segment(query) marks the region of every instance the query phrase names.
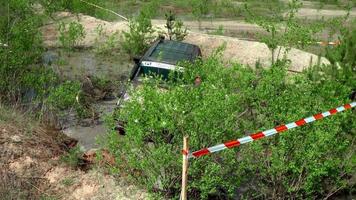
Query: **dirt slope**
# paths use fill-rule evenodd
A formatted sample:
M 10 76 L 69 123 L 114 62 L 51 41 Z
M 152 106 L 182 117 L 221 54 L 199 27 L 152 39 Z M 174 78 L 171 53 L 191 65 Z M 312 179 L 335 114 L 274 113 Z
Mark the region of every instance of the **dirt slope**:
M 235 61 L 252 66 L 258 61 L 264 66 L 269 66 L 271 62 L 271 53 L 265 44 L 253 41 L 247 41 L 225 36 L 218 36 L 195 32 L 190 31 L 186 39 L 186 41 L 200 46 L 203 53 L 203 57 L 209 55 L 213 49 L 218 47 L 226 42 L 227 46 L 223 56 L 224 61 L 228 62 Z M 68 13 L 63 12 L 58 15 L 58 17 L 65 21 L 79 20 L 80 23 L 84 25 L 87 34 L 81 45 L 85 47 L 90 47 L 96 44 L 94 39 L 98 37 L 95 31 L 96 27 L 100 24 L 102 25 L 106 33 L 111 34 L 117 31 L 118 32 L 127 31 L 128 28 L 126 22 L 109 22 L 97 19 L 96 18 L 80 14 L 78 18 Z M 311 64 L 316 64 L 318 59 L 316 55 L 300 50 L 292 48 L 286 57 L 291 60 L 291 65 L 290 70 L 300 72 Z M 57 41 L 57 24 L 50 24 L 43 27 L 42 30 L 44 37 L 46 47 L 57 47 L 60 45 Z M 156 29 L 163 29 L 163 24 L 159 21 L 152 21 Z M 321 58 L 321 63 L 330 63 L 325 58 Z M 257 28 L 252 25 L 248 25 L 249 28 Z
M 86 172 L 79 169 L 73 169 L 61 161 L 60 157 L 65 155 L 69 144 L 72 140 L 56 130 L 51 130 L 43 128 L 37 123 L 30 120 L 25 116 L 17 112 L 12 109 L 4 108 L 0 105 L 0 199 L 49 199 L 84 200 L 91 199 L 95 200 L 102 199 L 139 200 L 148 198 L 147 193 L 130 184 L 120 177 L 114 177 L 103 172 L 97 169 L 93 169 Z

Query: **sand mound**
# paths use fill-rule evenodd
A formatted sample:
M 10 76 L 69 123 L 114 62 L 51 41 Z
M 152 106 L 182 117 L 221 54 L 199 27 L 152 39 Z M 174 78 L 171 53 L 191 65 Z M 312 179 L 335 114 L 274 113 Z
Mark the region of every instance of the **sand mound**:
M 227 62 L 237 62 L 248 65 L 254 66 L 256 62 L 260 62 L 264 66 L 270 66 L 271 62 L 271 53 L 265 44 L 259 42 L 242 40 L 235 38 L 223 36 L 210 35 L 202 33 L 194 32 L 190 31 L 188 36 L 186 37 L 185 41 L 200 46 L 202 50 L 203 57 L 207 56 L 215 49 L 225 43 L 226 43 L 226 48 L 223 54 L 223 60 Z M 61 21 L 65 21 L 68 22 L 74 20 L 78 20 L 85 27 L 86 35 L 85 39 L 82 41 L 81 45 L 85 47 L 90 47 L 94 45 L 98 35 L 95 30 L 100 25 L 102 26 L 106 34 L 111 34 L 115 32 L 121 33 L 128 30 L 127 22 L 109 22 L 94 18 L 94 17 L 83 15 L 74 16 L 69 13 L 62 12 L 58 14 L 57 18 Z M 287 53 L 287 58 L 291 60 L 290 70 L 293 71 L 300 72 L 312 64 L 313 65 L 318 62 L 318 56 L 298 49 L 293 48 Z M 60 47 L 57 41 L 58 34 L 57 31 L 57 24 L 53 23 L 43 27 L 42 30 L 44 37 L 44 42 L 47 47 Z M 162 29 L 164 24 L 157 24 L 157 19 L 154 23 L 156 29 Z M 320 63 L 328 64 L 329 62 L 326 58 L 321 58 Z M 284 52 L 283 47 L 281 52 Z M 283 53 L 279 55 L 282 57 Z
M 223 60 L 230 62 L 237 62 L 251 66 L 255 66 L 255 62 L 260 62 L 264 66 L 271 66 L 271 52 L 265 44 L 259 42 L 251 41 L 240 40 L 236 38 L 203 34 L 199 33 L 195 33 L 191 32 L 186 38 L 187 42 L 196 44 L 200 46 L 203 55 L 209 55 L 213 50 L 226 43 L 226 48 L 223 54 Z M 318 60 L 318 56 L 298 49 L 293 48 L 287 53 L 287 58 L 291 60 L 291 65 L 289 70 L 299 72 L 308 67 L 309 67 L 310 63 L 316 64 Z M 328 60 L 324 58 L 321 58 L 321 63 L 329 64 Z M 279 58 L 283 57 L 284 48 L 282 48 Z M 275 58 L 278 56 L 276 54 Z

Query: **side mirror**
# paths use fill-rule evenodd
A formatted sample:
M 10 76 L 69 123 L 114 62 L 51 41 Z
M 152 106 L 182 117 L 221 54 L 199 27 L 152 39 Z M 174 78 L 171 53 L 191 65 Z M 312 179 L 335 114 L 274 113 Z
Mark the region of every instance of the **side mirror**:
M 133 60 L 135 63 L 136 64 L 138 64 L 140 60 L 140 57 L 139 56 L 135 56 L 134 55 Z

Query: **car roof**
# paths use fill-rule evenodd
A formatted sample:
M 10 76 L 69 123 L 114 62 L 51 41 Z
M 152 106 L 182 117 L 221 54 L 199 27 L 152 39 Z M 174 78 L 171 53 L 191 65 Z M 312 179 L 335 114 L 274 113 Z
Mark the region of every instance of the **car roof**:
M 191 44 L 177 41 L 167 40 L 157 40 L 146 53 L 142 59 L 143 60 L 153 61 L 166 63 L 171 64 L 177 64 L 177 62 L 185 60 L 190 61 L 192 61 L 201 55 L 200 49 L 198 46 Z

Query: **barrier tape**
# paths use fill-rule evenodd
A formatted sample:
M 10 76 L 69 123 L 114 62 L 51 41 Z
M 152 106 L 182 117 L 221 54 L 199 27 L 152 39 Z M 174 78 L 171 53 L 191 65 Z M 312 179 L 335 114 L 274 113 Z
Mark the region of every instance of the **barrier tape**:
M 340 41 L 331 42 L 323 41 L 322 42 L 318 42 L 316 43 L 322 46 L 326 46 L 331 45 L 336 46 L 340 45 Z
M 356 106 L 356 102 L 352 102 L 352 103 L 341 106 L 322 113 L 319 113 L 309 117 L 301 119 L 297 121 L 289 123 L 285 125 L 281 125 L 274 128 L 262 132 L 258 132 L 248 136 L 240 138 L 240 139 L 230 141 L 207 148 L 202 149 L 188 154 L 188 158 L 196 158 L 216 152 L 226 149 L 230 149 L 231 148 L 240 146 L 242 144 L 248 143 L 262 138 L 271 136 L 285 131 L 291 129 L 298 127 L 335 114 L 346 110 Z

